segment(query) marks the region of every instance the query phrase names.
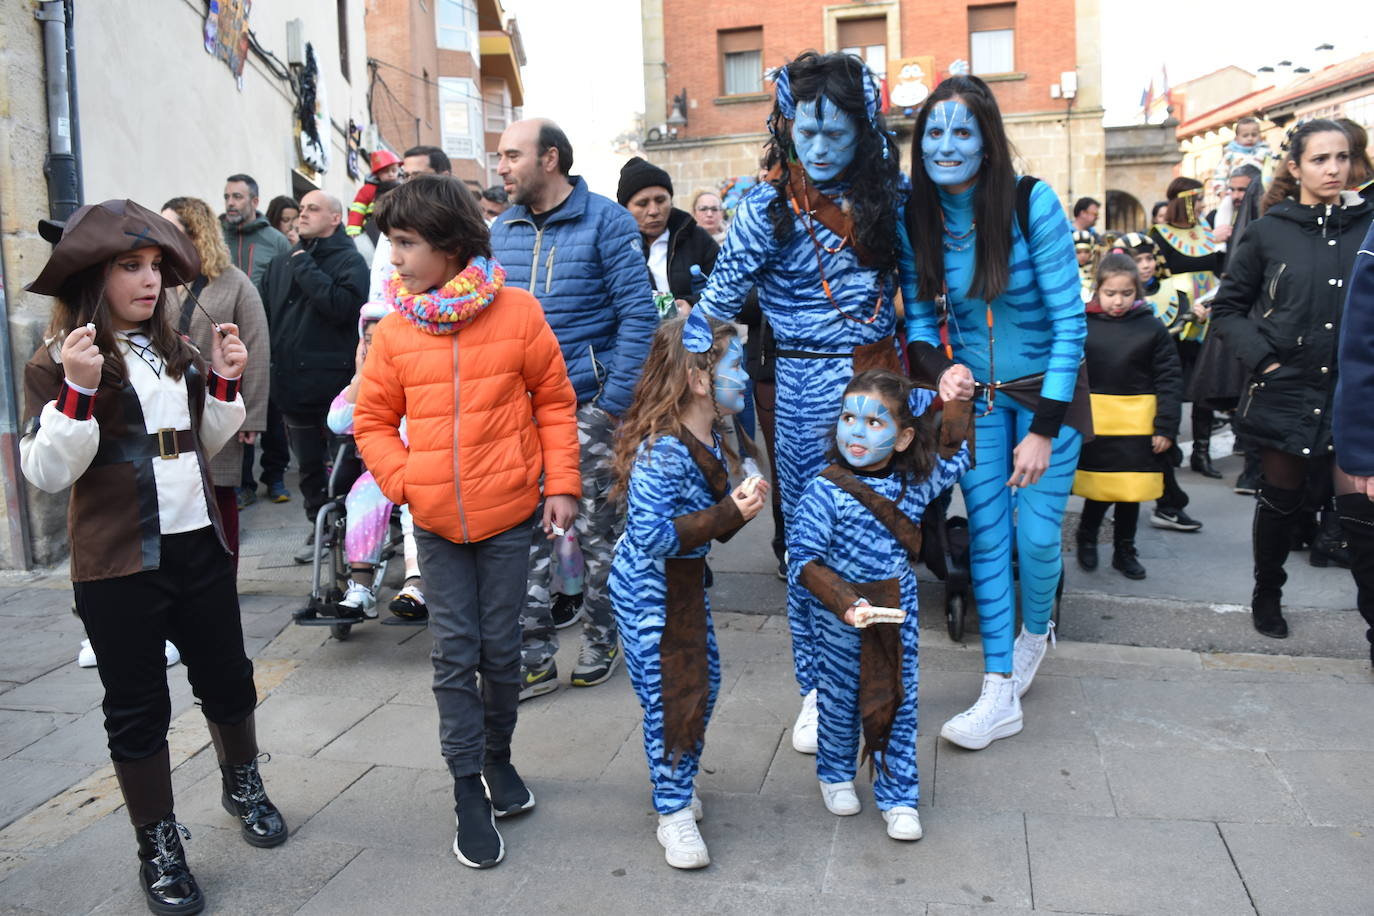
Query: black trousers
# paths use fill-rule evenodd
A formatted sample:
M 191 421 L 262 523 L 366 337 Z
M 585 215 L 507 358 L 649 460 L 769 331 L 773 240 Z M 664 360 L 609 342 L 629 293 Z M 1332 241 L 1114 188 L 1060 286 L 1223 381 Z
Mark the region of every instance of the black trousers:
M 281 412 L 270 399 L 268 403 L 266 428 L 258 439 L 262 452 L 262 469 L 261 482 L 266 485 L 282 482 L 289 463 L 289 453 L 284 421 Z M 244 445 L 241 486 L 252 489 L 256 486 L 253 472 L 256 447 L 252 445 Z
M 327 407 L 316 412 L 283 414 L 291 450 L 296 459 L 300 474 L 300 486 L 307 518 L 313 523 L 319 510 L 327 500 L 328 477 L 326 467 L 332 438 L 326 425 Z
M 1108 509 L 1115 505 L 1113 535 L 1114 544 L 1133 542 L 1137 531 L 1140 504 L 1123 502 L 1114 503 L 1085 499 L 1081 519 L 1082 530 L 1097 535 Z
M 171 711 L 163 643 L 169 639 L 180 651 L 193 691 L 208 721 L 235 726 L 252 713 L 256 702 L 252 663 L 245 655 L 232 557 L 225 553 L 210 526 L 198 531 L 161 537 L 161 568 L 118 578 L 73 583 L 77 610 L 97 657 L 99 675 L 105 690 L 103 706 L 110 757 L 119 763 L 151 757 L 165 746 Z

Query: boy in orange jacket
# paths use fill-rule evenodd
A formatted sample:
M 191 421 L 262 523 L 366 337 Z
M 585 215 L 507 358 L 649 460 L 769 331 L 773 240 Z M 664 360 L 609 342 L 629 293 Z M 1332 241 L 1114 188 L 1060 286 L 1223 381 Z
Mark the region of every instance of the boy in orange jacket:
M 535 297 L 504 284 L 505 272 L 491 257 L 486 226 L 470 192 L 452 176 L 418 176 L 385 196 L 375 216 L 392 243 L 393 272 L 385 296 L 396 310 L 377 325 L 364 367 L 355 413 L 355 437 L 363 459 L 388 500 L 411 505 L 433 636 L 434 691 L 440 715 L 441 751 L 454 779 L 457 823 L 453 852 L 463 864 L 476 868 L 492 867 L 504 858 L 504 844 L 493 819 L 531 810 L 535 798 L 509 761 L 520 687 L 521 611 L 523 607 L 532 516 L 544 494 L 543 528 L 551 537 L 572 527 L 581 490 L 575 396 L 556 340 Z M 400 440 L 400 417 L 407 417 L 408 447 Z

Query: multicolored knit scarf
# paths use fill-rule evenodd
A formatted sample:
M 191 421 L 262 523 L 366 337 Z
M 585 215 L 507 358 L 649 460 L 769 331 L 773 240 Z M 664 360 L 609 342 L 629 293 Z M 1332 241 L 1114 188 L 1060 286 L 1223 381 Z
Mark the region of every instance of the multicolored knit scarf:
M 454 334 L 469 324 L 490 305 L 505 282 L 506 272 L 496 260 L 479 256 L 471 259 L 468 266 L 442 287 L 422 293 L 411 293 L 405 289 L 398 274 L 394 272 L 385 287 L 385 297 L 394 303 L 397 311 L 409 322 L 424 332 L 435 335 Z

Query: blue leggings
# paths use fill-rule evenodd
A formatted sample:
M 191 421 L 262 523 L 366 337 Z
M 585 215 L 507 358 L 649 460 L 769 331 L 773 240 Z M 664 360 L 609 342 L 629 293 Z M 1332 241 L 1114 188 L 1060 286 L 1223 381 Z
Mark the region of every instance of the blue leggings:
M 1049 467 L 1037 484 L 1014 491 L 1005 485 L 1013 470 L 1013 450 L 1029 431 L 1033 411 L 1004 397 L 989 415 L 976 419 L 976 467 L 965 473 L 960 481 L 970 523 L 972 583 L 978 608 L 986 672 L 1011 674 L 1016 594 L 1011 554 L 1014 543 L 1019 565 L 1021 611 L 1026 630 L 1037 635 L 1046 632 L 1062 570 L 1061 537 L 1062 518 L 1072 486 L 1082 442 L 1081 434 L 1065 424 L 1053 442 Z
M 833 444 L 835 427 L 842 404 L 843 391 L 853 376 L 853 360 L 849 357 L 835 358 L 782 358 L 776 362 L 776 443 L 774 451 L 776 484 L 779 488 L 786 524 L 790 526 L 794 511 L 806 487 L 827 465 L 826 455 Z M 795 582 L 788 581 L 787 607 L 794 659 L 794 669 L 800 692 L 803 696 L 816 687 L 814 668 L 815 643 L 814 620 L 820 615 L 829 614 L 810 592 Z
M 816 669 L 818 696 L 818 746 L 816 770 L 819 782 L 831 784 L 854 780 L 861 730 L 858 702 L 861 631 L 842 623 L 831 611 L 822 609 L 816 619 L 815 632 L 817 638 Z M 874 797 L 880 811 L 900 806 L 917 807 L 919 792 L 916 749 L 919 627 L 915 607 L 916 581 L 909 571 L 902 578 L 903 605 L 908 611 L 907 621 L 900 626 L 903 650 L 901 676 L 904 696 L 896 715 L 886 754 L 875 756 Z M 883 771 L 884 758 L 888 772 Z

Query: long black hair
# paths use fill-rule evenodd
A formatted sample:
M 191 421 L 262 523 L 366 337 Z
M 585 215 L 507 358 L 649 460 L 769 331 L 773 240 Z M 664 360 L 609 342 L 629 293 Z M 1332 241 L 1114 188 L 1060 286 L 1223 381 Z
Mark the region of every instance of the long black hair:
M 855 244 L 879 260 L 880 269 L 895 267 L 896 233 L 896 213 L 900 203 L 898 151 L 889 139 L 888 129 L 881 113 L 870 123 L 865 102 L 865 84 L 869 77 L 865 63 L 854 55 L 837 52 L 823 55 L 809 50 L 785 65 L 794 101 L 798 104 L 824 97 L 854 119 L 859 128 L 854 158 L 844 174 L 849 181 Z M 792 166 L 800 168 L 791 134 L 792 120 L 785 116 L 776 102 L 769 120 L 770 137 L 766 149 L 765 168 L 781 167 L 780 177 L 773 182 L 779 196 L 768 207 L 776 239 L 784 242 L 795 229 L 786 191 Z
M 974 277 L 968 293 L 991 303 L 1004 292 L 1009 281 L 1013 215 L 1016 199 L 1016 181 L 1011 146 L 1004 129 L 999 107 L 988 85 L 976 76 L 952 76 L 941 82 L 926 101 L 916 119 L 912 143 L 912 188 L 906 214 L 919 277 L 918 298 L 931 301 L 945 290 L 942 208 L 937 186 L 924 169 L 921 145 L 931 110 L 942 101 L 957 99 L 964 103 L 976 119 L 983 138 L 983 159 L 974 193 L 974 217 L 977 228 Z

